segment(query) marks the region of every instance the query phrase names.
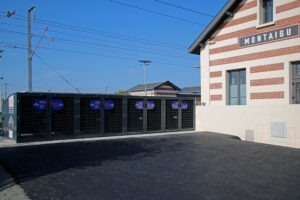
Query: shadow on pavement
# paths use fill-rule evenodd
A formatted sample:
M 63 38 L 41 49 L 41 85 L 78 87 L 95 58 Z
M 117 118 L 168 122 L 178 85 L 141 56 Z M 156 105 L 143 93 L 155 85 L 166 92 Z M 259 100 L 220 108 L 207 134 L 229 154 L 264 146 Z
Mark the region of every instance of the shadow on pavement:
M 151 156 L 159 152 L 159 150 L 152 147 L 146 147 L 143 142 L 134 140 L 120 140 L 118 141 L 98 141 L 78 142 L 54 144 L 27 146 L 12 148 L 7 148 L 1 149 L 0 156 L 0 160 L 15 179 L 18 184 L 38 177 L 62 171 L 67 169 L 74 168 L 79 169 L 92 166 L 92 167 L 101 166 L 103 162 L 113 160 L 119 160 L 124 159 L 129 160 L 133 160 Z M 11 184 L 9 180 L 5 180 L 1 183 L 1 187 L 5 187 Z

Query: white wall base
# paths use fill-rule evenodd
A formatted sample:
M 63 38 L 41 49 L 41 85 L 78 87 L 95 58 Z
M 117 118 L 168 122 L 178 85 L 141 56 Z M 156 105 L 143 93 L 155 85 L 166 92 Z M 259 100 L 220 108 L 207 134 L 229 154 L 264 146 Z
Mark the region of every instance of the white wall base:
M 247 133 L 247 140 L 251 140 L 255 142 L 278 145 L 296 148 L 300 148 L 300 105 L 249 105 L 245 106 L 196 106 L 196 131 L 207 131 L 220 133 L 234 135 L 239 137 L 243 140 L 246 140 L 246 131 Z M 279 122 L 286 125 L 284 129 L 286 134 L 284 137 L 271 137 L 271 123 Z

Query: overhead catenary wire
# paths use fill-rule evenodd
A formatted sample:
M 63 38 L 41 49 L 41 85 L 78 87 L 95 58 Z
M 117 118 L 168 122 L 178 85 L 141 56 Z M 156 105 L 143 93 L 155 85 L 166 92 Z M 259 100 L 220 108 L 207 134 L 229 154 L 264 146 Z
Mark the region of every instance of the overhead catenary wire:
M 52 30 L 51 27 L 49 27 L 47 32 L 60 34 L 69 36 L 78 38 L 82 38 L 90 40 L 105 42 L 110 43 L 116 44 L 120 44 L 120 42 L 113 41 L 109 40 L 101 39 L 93 37 L 88 37 L 83 35 L 79 35 L 71 33 L 64 32 L 62 31 Z M 186 50 L 186 48 L 177 47 L 173 47 L 159 44 L 148 44 L 157 47 L 162 47 L 174 50 Z M 23 25 L 9 23 L 1 22 L 0 23 L 1 24 L 14 27 L 27 28 L 27 26 Z M 131 47 L 142 48 L 151 50 L 155 50 L 153 49 L 145 48 L 145 46 L 141 47 L 143 46 L 132 45 L 130 44 Z M 42 26 L 41 28 L 33 27 L 32 28 L 32 29 L 39 30 L 41 30 Z M 130 41 L 131 43 L 131 40 L 124 39 L 124 41 Z M 128 45 L 127 43 L 126 45 Z
M 129 51 L 134 52 L 151 54 L 163 56 L 178 58 L 183 59 L 190 60 L 190 58 L 186 56 L 182 56 L 174 54 L 169 54 L 163 51 L 157 51 L 153 50 L 151 51 L 139 50 L 128 48 L 119 47 L 110 45 L 99 44 L 95 43 L 86 42 L 75 40 L 60 38 L 56 37 L 52 37 L 54 40 L 63 41 L 71 43 L 81 44 L 85 44 L 97 47 L 113 49 L 121 50 L 125 51 Z M 23 35 L 27 35 L 26 33 L 15 31 L 4 29 L 0 29 L 0 32 L 6 32 Z M 38 35 L 32 35 L 35 36 L 40 36 Z
M 177 48 L 185 48 L 185 46 L 180 46 L 165 42 L 158 41 L 142 38 L 126 35 L 118 34 L 100 30 L 92 29 L 84 27 L 77 26 L 60 23 L 53 21 L 42 19 L 35 19 L 34 23 L 46 25 L 50 25 L 59 28 L 80 32 L 97 35 L 101 35 L 101 36 L 113 38 L 123 40 L 135 42 L 147 44 L 151 44 L 153 45 Z M 14 17 L 9 19 L 17 20 L 26 21 L 26 16 L 19 15 L 15 15 Z M 0 15 L 2 17 L 7 17 L 4 15 Z M 1 11 L 0 11 L 0 12 L 4 13 Z
M 100 41 L 109 43 L 120 44 L 120 42 L 106 40 L 93 37 L 89 37 L 81 35 L 76 35 L 76 34 L 59 31 L 53 30 L 50 28 L 48 28 L 48 32 L 52 33 L 56 33 L 65 35 L 74 37 L 87 39 L 96 41 Z M 168 48 L 174 50 L 186 50 L 186 48 L 173 47 L 164 45 L 156 44 L 149 44 L 156 47 L 160 47 Z M 15 27 L 21 27 L 25 28 L 27 27 L 23 25 L 19 25 L 8 23 L 6 23 L 0 22 L 0 24 L 2 24 Z M 130 46 L 138 48 L 142 48 L 146 49 L 153 50 L 153 49 L 146 48 L 145 46 L 141 47 L 143 46 L 130 45 Z M 125 40 L 123 41 L 129 41 L 131 42 L 132 40 L 123 39 Z M 33 28 L 36 29 L 41 29 L 39 28 Z M 142 43 L 144 42 L 139 42 Z M 127 43 L 126 45 L 128 45 Z M 155 51 L 157 51 L 156 49 Z
M 117 56 L 108 55 L 104 54 L 100 54 L 92 52 L 88 52 L 80 51 L 65 49 L 54 48 L 46 47 L 41 47 L 41 49 L 57 51 L 62 52 L 70 53 L 83 54 L 93 56 L 98 56 L 102 57 L 119 59 L 126 60 L 136 61 L 137 59 L 138 58 L 133 58 Z M 160 64 L 171 66 L 176 68 L 193 69 L 189 66 L 184 66 L 180 64 L 176 63 L 163 62 L 156 60 L 155 59 L 155 63 Z M 2 47 L 21 49 L 27 49 L 25 44 L 19 44 L 3 42 L 0 41 L 0 43 L 4 44 L 4 46 Z
M 140 10 L 146 12 L 151 13 L 162 16 L 166 17 L 180 21 L 188 23 L 193 24 L 200 26 L 207 26 L 205 25 L 200 23 L 185 19 L 173 16 L 159 12 L 144 8 L 135 6 L 136 5 L 132 5 L 127 3 L 121 2 L 114 0 L 108 0 L 108 1 L 124 6 L 129 7 Z
M 153 0 L 159 3 L 167 5 L 173 7 L 188 11 L 194 13 L 206 16 L 211 17 L 213 18 L 214 16 L 207 13 L 202 12 L 195 10 L 187 8 L 180 6 L 167 2 L 159 0 Z
M 53 67 L 49 64 L 36 53 L 34 52 L 32 52 L 40 61 L 54 72 L 69 85 L 74 89 L 76 90 L 76 87 L 68 80 L 61 74 L 57 71 L 56 71 L 54 67 Z

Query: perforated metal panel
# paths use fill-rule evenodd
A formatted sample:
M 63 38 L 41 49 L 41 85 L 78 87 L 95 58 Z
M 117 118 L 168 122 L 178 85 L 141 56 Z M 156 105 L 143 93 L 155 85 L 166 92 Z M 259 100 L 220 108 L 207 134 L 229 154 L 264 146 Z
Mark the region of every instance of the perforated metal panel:
M 120 98 L 110 98 L 104 100 L 109 100 L 113 102 L 114 104 L 114 109 L 104 110 L 105 116 L 105 134 L 114 133 L 122 133 L 122 99 Z
M 166 129 L 169 130 L 173 130 L 178 129 L 178 109 L 176 109 L 172 108 L 172 102 L 176 101 L 178 100 L 166 100 Z
M 128 132 L 139 132 L 143 131 L 143 109 L 137 109 L 135 105 L 137 101 L 143 101 L 143 99 L 128 99 L 128 120 L 127 125 L 128 123 Z
M 90 98 L 83 97 L 80 101 L 80 134 L 100 134 L 100 110 L 94 109 L 92 109 L 91 104 L 92 101 L 96 101 L 99 100 L 100 102 L 100 99 L 94 98 Z
M 185 97 L 183 101 L 179 98 L 149 97 L 138 97 L 114 95 L 89 94 L 47 93 L 30 93 L 26 92 L 15 94 L 15 109 L 13 114 L 5 114 L 4 126 L 3 130 L 5 135 L 11 135 L 18 141 L 29 141 L 37 138 L 46 139 L 56 139 L 82 137 L 97 136 L 112 134 L 132 134 L 162 131 L 175 131 L 183 129 L 194 129 L 194 102 L 191 98 Z M 186 108 L 179 102 L 185 102 Z M 9 107 L 5 112 L 12 112 Z M 11 115 L 16 116 L 13 120 Z
M 20 128 L 20 136 L 23 137 L 46 137 L 47 135 L 47 125 L 46 110 L 39 110 L 34 108 L 34 102 L 37 100 L 46 100 L 46 96 L 22 96 L 20 100 L 20 104 L 22 105 L 20 109 L 20 118 L 22 119 L 20 122 L 21 127 Z
M 154 109 L 147 109 L 147 130 L 152 131 L 162 130 L 161 129 L 161 100 L 157 99 L 152 99 L 147 101 L 149 101 L 155 102 L 154 103 Z
M 186 102 L 187 103 L 187 107 L 185 110 L 185 107 L 183 105 L 181 106 L 182 118 L 182 129 L 186 129 L 193 128 L 194 116 L 194 104 L 193 106 L 194 101 L 190 100 L 181 100 L 182 104 L 184 103 L 182 102 Z
M 53 110 L 52 108 L 52 136 L 69 136 L 74 135 L 74 99 L 73 97 L 69 97 L 57 96 L 58 97 L 53 97 L 53 100 L 61 100 L 64 104 L 63 108 L 60 110 Z

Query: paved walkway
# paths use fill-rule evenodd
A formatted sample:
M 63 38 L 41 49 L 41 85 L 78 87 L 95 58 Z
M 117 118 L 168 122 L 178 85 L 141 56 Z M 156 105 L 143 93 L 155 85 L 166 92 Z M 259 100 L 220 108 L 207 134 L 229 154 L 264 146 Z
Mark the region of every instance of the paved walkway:
M 11 171 L 13 176 L 32 200 L 49 199 L 94 199 L 115 200 L 119 199 L 142 200 L 154 200 L 167 199 L 178 200 L 187 199 L 191 200 L 208 199 L 247 199 L 280 199 L 287 200 L 300 199 L 300 150 L 289 148 L 248 142 L 239 140 L 231 136 L 212 133 L 201 132 L 200 133 L 158 135 L 151 137 L 141 137 L 60 143 L 37 145 L 31 145 L 1 148 L 0 153 L 0 161 Z

